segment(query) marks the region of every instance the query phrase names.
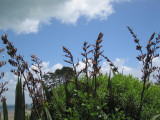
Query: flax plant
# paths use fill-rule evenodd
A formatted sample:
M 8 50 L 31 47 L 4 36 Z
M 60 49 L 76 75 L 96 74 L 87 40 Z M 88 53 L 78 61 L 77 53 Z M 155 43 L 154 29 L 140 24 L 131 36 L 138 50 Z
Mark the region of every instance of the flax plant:
M 8 81 L 5 82 L 1 83 L 0 86 L 0 98 L 2 94 L 3 93 L 9 89 L 4 87 L 8 84 Z M 0 68 L 4 66 L 6 63 L 6 61 L 0 61 Z M 0 74 L 0 78 L 1 80 L 4 76 L 4 74 L 3 70 Z M 5 49 L 3 48 L 4 49 L 0 49 L 0 53 L 3 53 Z M 4 35 L 7 36 L 7 35 L 8 34 Z M 3 57 L 4 57 L 4 56 L 3 55 Z
M 76 67 L 77 68 L 79 64 L 79 60 L 76 65 L 74 62 L 73 57 L 70 51 L 69 52 L 69 48 L 68 50 L 67 48 L 63 46 L 63 52 L 67 54 L 63 55 L 67 58 L 69 58 L 69 60 L 65 60 L 64 58 L 64 61 L 72 65 L 75 79 L 75 84 L 77 91 L 78 89 L 78 77 L 82 71 L 78 72 L 77 71 Z
M 149 79 L 151 73 L 155 71 L 157 67 L 152 65 L 152 63 L 153 59 L 159 56 L 159 54 L 155 54 L 157 49 L 159 49 L 160 47 L 158 46 L 157 46 L 160 41 L 160 36 L 159 34 L 155 41 L 153 41 L 155 34 L 155 33 L 152 34 L 146 46 L 146 48 L 147 52 L 145 54 L 142 50 L 142 46 L 140 44 L 139 40 L 130 27 L 127 27 L 130 32 L 133 36 L 134 38 L 134 42 L 137 44 L 136 49 L 136 50 L 140 51 L 140 56 L 139 54 L 136 58 L 143 63 L 143 65 L 142 70 L 141 70 L 143 74 L 141 78 L 143 83 L 143 90 L 142 88 L 140 103 L 138 112 L 137 116 L 137 120 L 141 119 L 141 113 L 143 105 L 143 102 L 145 98 L 145 92 L 149 87 L 150 86 Z M 148 86 L 147 84 L 148 82 Z
M 0 83 L 0 97 L 2 97 L 2 94 L 8 90 L 9 89 L 5 87 L 8 83 L 8 81 Z M 6 61 L 0 61 L 0 68 L 3 67 L 6 63 Z M 0 74 L 0 78 L 1 80 L 4 76 L 4 72 L 2 70 Z M 0 53 L 3 53 L 5 49 L 3 47 L 1 50 L 0 48 Z M 0 120 L 1 118 L 1 110 L 0 112 Z M 3 56 L 4 58 L 4 55 Z
M 93 70 L 92 74 L 95 87 L 94 85 L 94 97 L 96 97 L 97 82 L 97 74 L 101 73 L 100 72 L 101 66 L 99 66 L 100 61 L 102 61 L 102 59 L 100 59 L 100 55 L 105 51 L 100 51 L 102 46 L 100 45 L 102 41 L 103 34 L 101 32 L 98 36 L 97 40 L 96 41 L 95 45 L 92 45 L 94 49 L 93 50 L 93 61 L 92 59 L 93 66 Z
M 95 45 L 91 45 L 94 47 L 93 51 L 92 51 L 94 55 L 93 58 L 92 62 L 93 64 L 93 70 L 92 74 L 93 76 L 93 80 L 95 83 L 95 89 L 94 93 L 96 93 L 97 83 L 97 74 L 101 75 L 100 71 L 101 67 L 102 66 L 99 66 L 100 61 L 102 61 L 102 59 L 100 59 L 100 55 L 101 56 L 106 59 L 110 66 L 113 71 L 114 72 L 118 72 L 118 68 L 114 65 L 112 61 L 107 58 L 109 57 L 104 56 L 103 53 L 105 51 L 101 51 L 102 45 L 99 44 L 101 44 L 103 40 L 102 39 L 103 35 L 104 34 L 100 33 L 96 41 Z
M 89 79 L 88 72 L 90 72 L 90 73 L 93 78 L 93 82 L 91 83 L 94 83 L 94 90 L 93 94 L 95 98 L 96 97 L 97 81 L 97 75 L 101 75 L 100 70 L 101 69 L 100 62 L 103 60 L 99 58 L 101 57 L 101 56 L 105 58 L 109 63 L 109 64 L 112 68 L 113 70 L 117 72 L 118 70 L 117 66 L 116 68 L 115 66 L 108 58 L 103 55 L 103 52 L 105 51 L 101 51 L 102 46 L 101 44 L 103 40 L 102 39 L 103 35 L 101 32 L 98 36 L 98 37 L 95 44 L 92 45 L 93 47 L 94 48 L 88 51 L 88 49 L 92 46 L 86 42 L 84 42 L 83 46 L 83 50 L 84 52 L 80 54 L 85 58 L 81 60 L 83 61 L 82 62 L 86 65 L 85 66 L 84 68 L 79 71 L 81 72 L 77 72 L 76 68 L 79 64 L 79 61 L 76 65 L 75 63 L 74 65 L 73 56 L 69 50 L 68 48 L 67 50 L 67 48 L 63 46 L 63 52 L 67 53 L 64 56 L 67 58 L 69 58 L 69 60 L 63 60 L 66 62 L 72 65 L 75 76 L 75 81 L 76 89 L 78 89 L 78 77 L 80 74 L 81 73 L 85 73 L 87 83 L 86 86 L 86 90 L 89 95 Z M 89 71 L 88 69 L 91 65 L 89 62 L 90 59 L 93 65 L 93 71 Z M 93 57 L 88 58 L 89 53 L 93 53 Z
M 34 108 L 33 108 L 38 117 L 39 118 L 40 118 L 40 114 L 38 108 L 40 105 L 41 107 L 44 102 L 43 87 L 42 74 L 41 70 L 42 66 L 40 65 L 42 62 L 41 60 L 34 55 L 31 55 L 32 60 L 34 68 L 31 68 L 30 70 L 28 63 L 23 59 L 22 55 L 18 54 L 17 53 L 17 48 L 15 48 L 13 44 L 7 39 L 7 35 L 5 34 L 4 36 L 2 35 L 1 39 L 6 46 L 7 52 L 10 57 L 11 57 L 8 61 L 12 66 L 16 68 L 17 69 L 11 69 L 11 72 L 16 75 L 24 78 L 23 90 L 26 86 L 29 92 L 29 95 L 32 99 L 34 106 Z M 36 76 L 38 77 L 34 77 L 34 74 L 38 75 Z
M 86 90 L 89 96 L 89 78 L 88 74 L 89 70 L 88 69 L 91 65 L 90 66 L 89 60 L 91 60 L 91 58 L 88 58 L 89 53 L 93 52 L 93 50 L 88 51 L 88 49 L 89 49 L 91 45 L 89 43 L 89 46 L 87 42 L 84 42 L 83 47 L 83 51 L 85 52 L 80 54 L 86 59 L 82 59 L 82 61 L 85 65 L 85 68 L 82 70 L 85 74 L 87 83 L 86 86 Z

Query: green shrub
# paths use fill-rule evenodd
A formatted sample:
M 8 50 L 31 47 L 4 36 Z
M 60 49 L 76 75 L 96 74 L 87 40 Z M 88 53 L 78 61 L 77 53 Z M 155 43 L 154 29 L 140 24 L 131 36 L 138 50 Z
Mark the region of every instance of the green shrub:
M 141 91 L 143 87 L 142 83 L 137 79 L 139 78 L 135 78 L 130 75 L 126 75 L 118 74 L 114 76 L 110 79 L 111 83 L 111 90 L 108 89 L 108 83 L 109 77 L 107 74 L 98 77 L 97 80 L 98 83 L 96 95 L 97 96 L 95 99 L 91 91 L 88 97 L 88 95 L 85 85 L 86 83 L 85 78 L 83 77 L 79 79 L 78 84 L 80 89 L 76 91 L 76 85 L 72 82 L 71 81 L 68 85 L 68 90 L 70 94 L 69 103 L 70 101 L 70 107 L 67 109 L 65 102 L 65 88 L 64 86 L 60 86 L 54 89 L 53 91 L 53 95 L 51 101 L 51 103 L 49 103 L 49 111 L 51 112 L 52 118 L 60 119 L 73 120 L 77 119 L 82 120 L 91 120 L 89 119 L 96 120 L 100 120 L 104 119 L 109 120 L 124 120 L 129 119 L 127 120 L 132 120 L 136 119 L 136 115 L 138 111 L 141 93 Z M 159 97 L 160 90 L 160 86 L 152 84 L 145 94 L 145 98 L 143 107 L 141 115 L 141 119 L 149 120 L 150 119 L 160 111 L 160 95 Z M 91 80 L 89 80 L 89 88 L 91 88 Z

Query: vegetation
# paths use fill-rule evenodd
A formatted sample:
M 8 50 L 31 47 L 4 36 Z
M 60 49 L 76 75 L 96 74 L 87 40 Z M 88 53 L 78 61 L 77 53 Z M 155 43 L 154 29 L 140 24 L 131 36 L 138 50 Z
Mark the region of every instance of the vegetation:
M 3 120 L 8 120 L 8 111 L 6 102 L 6 98 L 4 97 L 2 97 L 3 110 Z
M 69 80 L 73 78 L 74 72 L 73 74 L 73 69 L 69 67 L 64 67 L 61 69 L 57 69 L 54 73 L 50 73 L 50 72 L 44 75 L 43 74 L 44 81 L 45 79 L 45 84 L 46 84 L 48 88 L 55 87 L 56 87 L 64 83 L 66 78 L 67 79 Z
M 21 78 L 18 77 L 18 81 L 16 86 L 15 97 L 15 107 L 14 120 L 25 120 L 25 104 L 24 101 L 25 103 L 24 98 L 24 89 L 22 87 Z
M 15 120 L 23 119 L 30 120 L 141 120 L 160 119 L 160 90 L 159 79 L 157 79 L 157 84 L 152 83 L 150 80 L 151 73 L 157 70 L 159 72 L 158 66 L 152 66 L 152 60 L 160 55 L 155 53 L 157 49 L 159 49 L 158 43 L 160 42 L 160 35 L 153 41 L 155 33 L 153 33 L 147 44 L 146 49 L 146 53 L 142 51 L 142 47 L 137 37 L 134 33 L 132 29 L 128 27 L 129 31 L 130 31 L 134 38 L 134 42 L 137 44 L 136 49 L 141 52 L 137 59 L 143 63 L 142 71 L 143 75 L 141 80 L 130 75 L 124 75 L 118 71 L 118 69 L 113 63 L 110 59 L 103 54 L 102 45 L 102 38 L 104 34 L 100 33 L 94 45 L 89 44 L 86 42 L 84 42 L 83 47 L 83 51 L 81 54 L 83 58 L 82 61 L 85 65 L 85 67 L 78 71 L 77 69 L 79 62 L 75 63 L 72 53 L 67 48 L 63 46 L 63 50 L 65 54 L 65 58 L 64 61 L 70 64 L 73 68 L 67 67 L 63 67 L 61 70 L 59 69 L 52 73 L 43 74 L 41 70 L 43 66 L 41 65 L 42 61 L 34 55 L 31 55 L 32 65 L 33 67 L 30 69 L 28 64 L 21 55 L 17 54 L 17 50 L 12 43 L 8 41 L 7 36 L 8 35 L 2 36 L 2 41 L 6 46 L 7 52 L 10 57 L 8 61 L 15 69 L 11 70 L 14 74 L 18 76 L 18 80 L 16 88 L 15 116 Z M 25 102 L 24 97 L 24 87 L 28 90 L 29 94 L 32 99 L 32 104 L 31 115 L 25 117 L 24 106 Z M 109 63 L 110 67 L 110 72 L 105 74 L 100 73 L 101 67 L 100 62 L 103 58 Z M 23 88 L 21 81 L 20 77 L 24 77 Z M 159 74 L 154 77 L 159 78 Z
M 118 74 L 111 78 L 106 74 L 98 77 L 97 78 L 98 87 L 97 88 L 96 99 L 94 98 L 94 94 L 90 93 L 88 98 L 88 94 L 84 85 L 88 84 L 86 82 L 85 76 L 80 79 L 79 80 L 79 84 L 80 90 L 76 90 L 76 88 L 73 82 L 69 83 L 68 88 L 68 90 L 70 94 L 70 101 L 69 99 L 70 106 L 67 110 L 66 107 L 66 103 L 65 105 L 66 96 L 64 96 L 65 92 L 64 93 L 65 89 L 64 86 L 60 86 L 60 87 L 53 90 L 53 96 L 50 104 L 49 104 L 52 115 L 54 119 L 79 119 L 84 119 L 88 120 L 91 119 L 95 120 L 99 119 L 114 120 L 112 119 L 118 120 L 116 119 L 123 120 L 128 119 L 132 120 L 137 119 L 137 114 L 139 110 L 139 105 L 141 96 L 141 92 L 143 89 L 143 85 L 137 78 L 133 78 L 131 75 L 127 76 L 120 74 Z M 150 120 L 154 115 L 158 114 L 159 109 L 160 105 L 160 98 L 159 94 L 160 86 L 152 84 L 148 90 L 146 92 L 147 97 L 146 97 L 144 102 L 143 103 L 143 109 L 141 113 L 141 119 Z M 92 85 L 92 82 L 89 82 L 90 85 Z M 91 81 L 91 79 L 88 80 Z

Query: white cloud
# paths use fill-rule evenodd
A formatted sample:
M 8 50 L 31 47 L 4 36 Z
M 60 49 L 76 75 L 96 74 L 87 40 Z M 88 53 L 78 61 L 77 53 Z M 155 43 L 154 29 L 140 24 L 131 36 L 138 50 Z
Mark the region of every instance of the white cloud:
M 160 67 L 160 57 L 156 57 L 158 58 L 154 58 L 153 61 L 153 66 L 158 67 Z M 154 82 L 158 81 L 153 77 L 153 75 L 157 75 L 158 73 L 159 72 L 155 71 L 151 74 L 151 80 Z
M 55 70 L 60 69 L 64 68 L 63 67 L 62 64 L 59 63 L 55 65 L 51 68 L 50 72 L 55 72 Z
M 21 24 L 14 28 L 14 29 L 18 34 L 23 33 L 37 33 L 38 32 L 39 22 L 38 20 L 25 19 Z
M 114 62 L 113 62 L 116 67 L 118 67 L 118 70 L 121 74 L 123 72 L 124 75 L 129 75 L 130 74 L 134 76 L 134 77 L 138 77 L 140 79 L 142 75 L 141 70 L 141 63 L 138 64 L 136 68 L 133 68 L 125 65 L 125 63 L 128 61 L 125 59 L 116 58 Z M 108 63 L 107 62 L 103 62 L 102 67 L 101 69 L 102 73 L 109 73 L 110 69 L 110 67 Z
M 143 73 L 141 72 L 142 68 L 142 62 L 139 62 L 136 68 L 133 68 L 129 66 L 126 66 L 125 63 L 129 60 L 124 59 L 116 58 L 114 62 L 113 62 L 116 67 L 118 67 L 118 71 L 120 72 L 124 71 L 123 72 L 124 75 L 128 75 L 130 74 L 134 76 L 135 77 L 139 78 L 140 81 Z M 110 67 L 108 63 L 107 62 L 103 62 L 102 67 L 101 69 L 102 73 L 109 73 L 110 69 Z M 154 58 L 152 62 L 153 66 L 160 66 L 160 57 L 156 57 L 158 58 Z M 152 82 L 156 82 L 156 79 L 152 77 L 154 76 L 152 75 L 157 75 L 157 71 L 153 72 L 150 76 L 150 79 Z
M 4 30 L 11 29 L 17 33 L 19 34 L 22 33 L 34 33 L 38 32 L 39 27 L 40 23 L 49 24 L 51 19 L 53 18 L 59 20 L 63 23 L 67 23 L 76 24 L 77 20 L 82 16 L 86 18 L 87 20 L 98 19 L 107 19 L 109 15 L 114 14 L 113 3 L 117 2 L 131 1 L 129 0 L 44 0 L 29 0 L 25 1 L 17 0 L 11 1 L 13 0 L 0 0 L 0 29 Z
M 157 57 L 153 59 L 153 66 L 159 66 L 160 64 L 160 57 Z
M 78 73 L 79 72 L 83 69 L 85 68 L 85 64 L 81 61 L 79 61 L 79 64 L 76 69 L 77 69 Z
M 46 73 L 50 71 L 49 64 L 51 63 L 49 61 L 47 62 L 42 62 L 42 67 L 43 65 L 42 69 L 43 73 Z
M 42 67 L 43 65 L 42 69 L 42 73 L 53 72 L 55 72 L 55 70 L 60 69 L 62 69 L 63 65 L 59 63 L 55 64 L 54 66 L 50 67 L 50 62 L 48 61 L 46 62 L 42 62 Z M 31 68 L 38 69 L 36 67 L 32 65 L 30 68 L 31 71 Z
M 130 74 L 134 76 L 135 77 L 139 77 L 137 78 L 141 79 L 142 73 L 141 71 L 142 63 L 139 62 L 136 68 L 133 68 L 125 65 L 125 63 L 129 60 L 125 59 L 116 58 L 114 62 L 113 62 L 116 67 L 118 67 L 118 71 L 121 73 L 123 72 L 124 75 L 128 75 Z M 101 66 L 101 70 L 100 70 L 103 74 L 111 72 L 110 71 L 110 66 L 108 62 L 103 62 Z M 85 68 L 85 64 L 81 61 L 79 61 L 79 67 L 78 65 L 77 70 L 78 72 L 84 68 Z M 93 67 L 91 60 L 89 62 L 91 66 L 89 68 L 90 72 L 91 71 L 93 70 L 92 66 Z M 158 60 L 155 61 L 158 62 Z M 158 66 L 158 63 L 157 64 Z

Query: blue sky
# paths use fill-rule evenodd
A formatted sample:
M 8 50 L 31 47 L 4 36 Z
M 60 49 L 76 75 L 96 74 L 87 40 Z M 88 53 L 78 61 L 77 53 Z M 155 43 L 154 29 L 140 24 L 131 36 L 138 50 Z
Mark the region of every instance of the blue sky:
M 78 57 L 81 61 L 81 55 L 83 42 L 86 41 L 90 43 L 90 44 L 94 44 L 97 37 L 100 32 L 104 33 L 103 42 L 103 46 L 104 54 L 116 64 L 121 70 L 125 68 L 127 75 L 130 72 L 135 72 L 135 75 L 139 78 L 140 74 L 136 73 L 139 69 L 140 64 L 135 57 L 140 53 L 135 50 L 136 46 L 131 35 L 126 27 L 126 26 L 130 26 L 134 31 L 140 40 L 140 43 L 145 46 L 153 32 L 160 33 L 160 1 L 158 0 L 64 0 L 60 1 L 56 0 L 47 0 L 45 3 L 41 0 L 38 2 L 34 0 L 28 0 L 28 2 L 24 2 L 17 0 L 13 1 L 5 0 L 0 0 L 0 35 L 8 34 L 8 38 L 17 48 L 19 53 L 22 54 L 27 61 L 30 61 L 30 55 L 34 54 L 40 58 L 44 63 L 44 71 L 51 70 L 55 70 L 52 66 L 69 66 L 63 61 L 64 57 L 61 55 L 64 55 L 62 48 L 63 45 L 67 47 L 72 53 L 76 61 Z M 15 86 L 16 79 L 11 77 L 8 72 L 6 79 L 11 80 L 10 87 L 14 84 Z M 8 99 L 15 96 L 14 95 L 13 91 L 8 91 L 7 95 Z M 108 69 L 108 64 L 104 62 L 102 67 L 105 73 Z M 159 64 L 159 58 L 155 60 L 155 64 Z M 8 100 L 9 104 L 15 103 L 12 100 Z M 9 66 L 2 68 L 7 71 L 9 68 Z M 5 52 L 5 59 L 9 58 Z M 13 96 L 9 97 L 12 92 Z M 10 89 L 14 90 L 14 87 Z

